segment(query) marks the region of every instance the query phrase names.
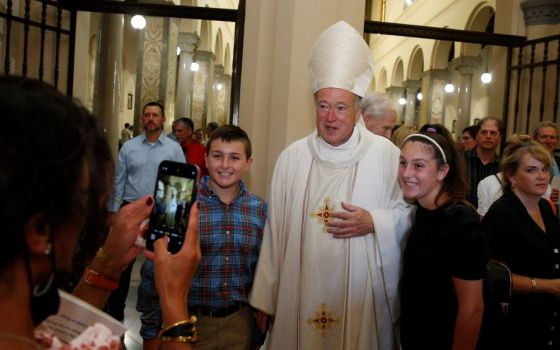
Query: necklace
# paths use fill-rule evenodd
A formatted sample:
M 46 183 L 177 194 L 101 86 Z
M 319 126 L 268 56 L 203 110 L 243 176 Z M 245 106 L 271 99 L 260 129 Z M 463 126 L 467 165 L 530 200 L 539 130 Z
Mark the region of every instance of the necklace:
M 44 349 L 35 339 L 10 333 L 0 332 L 0 338 L 1 338 L 18 341 L 24 343 L 25 343 L 37 350 L 42 350 Z

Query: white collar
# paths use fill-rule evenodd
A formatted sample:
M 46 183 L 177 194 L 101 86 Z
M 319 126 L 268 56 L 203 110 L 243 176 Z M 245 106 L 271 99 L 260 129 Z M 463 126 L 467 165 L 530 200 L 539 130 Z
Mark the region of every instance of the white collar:
M 338 168 L 345 167 L 360 161 L 371 146 L 366 140 L 369 132 L 365 127 L 359 124 L 356 124 L 352 134 L 348 141 L 341 145 L 335 147 L 326 143 L 323 139 L 318 136 L 317 129 L 315 132 L 308 136 L 307 141 L 308 146 L 314 158 L 328 167 Z
M 333 162 L 337 162 L 348 158 L 354 150 L 359 141 L 359 134 L 357 131 L 356 127 L 354 127 L 351 137 L 344 143 L 338 146 L 333 146 L 327 143 L 324 139 L 317 135 L 316 139 L 318 152 L 324 160 Z

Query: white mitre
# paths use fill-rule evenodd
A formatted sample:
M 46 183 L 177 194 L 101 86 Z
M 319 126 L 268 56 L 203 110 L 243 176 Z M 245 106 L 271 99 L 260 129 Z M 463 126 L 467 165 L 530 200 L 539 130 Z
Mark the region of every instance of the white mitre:
M 351 26 L 347 23 L 343 21 L 339 21 L 322 32 L 316 40 L 311 53 L 308 68 L 309 79 L 311 84 L 312 92 L 314 93 L 323 88 L 331 87 L 343 89 L 352 92 L 360 97 L 364 96 L 369 86 L 373 76 L 373 64 L 371 54 L 368 46 L 361 35 Z

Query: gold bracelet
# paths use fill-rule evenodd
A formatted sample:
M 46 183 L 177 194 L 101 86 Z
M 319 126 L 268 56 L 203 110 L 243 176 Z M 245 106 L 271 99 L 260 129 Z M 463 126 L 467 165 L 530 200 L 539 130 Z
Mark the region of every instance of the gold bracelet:
M 97 252 L 95 256 L 98 259 L 103 263 L 109 267 L 111 266 L 113 262 L 111 261 L 110 261 L 109 257 L 105 252 L 103 249 L 103 247 L 100 247 Z
M 199 341 L 198 335 L 196 333 L 192 336 L 188 336 L 168 337 L 162 337 L 160 338 L 162 342 L 166 342 L 173 341 L 184 343 L 195 343 Z
M 158 337 L 162 337 L 164 333 L 165 333 L 174 328 L 175 328 L 179 327 L 183 325 L 190 326 L 191 330 L 194 332 L 196 331 L 195 324 L 197 321 L 196 315 L 195 317 L 194 315 L 189 318 L 189 320 L 185 320 L 179 321 L 162 329 L 158 334 Z M 169 338 L 171 337 L 166 337 Z
M 531 291 L 534 292 L 536 291 L 536 282 L 535 278 L 531 277 Z

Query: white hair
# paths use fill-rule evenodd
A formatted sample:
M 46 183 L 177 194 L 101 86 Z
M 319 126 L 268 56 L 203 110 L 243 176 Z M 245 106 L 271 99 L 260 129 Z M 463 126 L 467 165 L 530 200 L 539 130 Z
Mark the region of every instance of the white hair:
M 384 118 L 387 112 L 396 112 L 392 101 L 386 94 L 372 93 L 374 94 L 369 94 L 363 97 L 361 103 L 362 113 L 365 117 L 366 113 L 370 117 L 374 119 L 380 119 Z

